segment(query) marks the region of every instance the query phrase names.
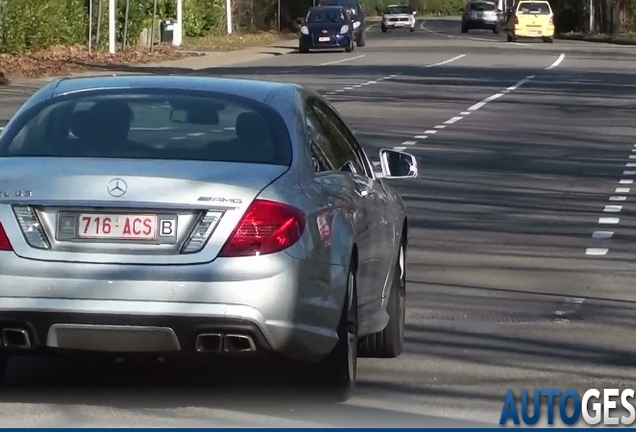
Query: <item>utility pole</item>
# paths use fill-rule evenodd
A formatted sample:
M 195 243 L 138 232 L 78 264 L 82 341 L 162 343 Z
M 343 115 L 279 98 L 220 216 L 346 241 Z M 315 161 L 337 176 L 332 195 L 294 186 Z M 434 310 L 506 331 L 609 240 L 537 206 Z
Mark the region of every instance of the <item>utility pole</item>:
M 589 0 L 589 31 L 590 33 L 594 31 L 594 7 L 593 0 Z
M 226 12 L 227 30 L 227 34 L 231 34 L 233 30 L 232 19 L 232 0 L 226 0 Z
M 181 46 L 183 38 L 183 0 L 177 0 L 176 18 L 177 22 L 174 28 L 173 37 L 173 46 Z
M 109 0 L 109 50 L 110 54 L 115 54 L 116 50 L 116 16 L 115 12 L 116 4 L 116 0 Z

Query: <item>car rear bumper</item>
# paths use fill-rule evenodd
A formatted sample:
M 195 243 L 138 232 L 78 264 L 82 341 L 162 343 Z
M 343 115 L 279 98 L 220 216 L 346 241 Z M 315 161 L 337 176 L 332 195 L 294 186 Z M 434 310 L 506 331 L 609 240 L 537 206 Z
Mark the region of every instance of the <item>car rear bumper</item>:
M 478 28 L 483 27 L 483 28 L 496 26 L 499 22 L 498 19 L 471 19 L 466 21 L 465 20 L 464 25 L 469 27 Z
M 547 29 L 543 28 L 531 29 L 523 28 L 525 29 L 515 29 L 514 34 L 515 37 L 528 38 L 552 38 L 554 35 L 554 30 Z
M 415 26 L 415 22 L 403 21 L 386 21 L 382 24 L 387 28 L 412 28 Z
M 337 340 L 336 329 L 340 317 L 346 284 L 346 271 L 343 267 L 296 259 L 283 252 L 267 256 L 226 259 L 230 262 L 191 266 L 150 266 L 142 270 L 143 266 L 68 264 L 48 263 L 21 259 L 10 253 L 0 253 L 0 329 L 25 330 L 31 346 L 15 350 L 26 352 L 42 349 L 61 349 L 104 352 L 197 353 L 197 337 L 201 334 L 219 335 L 218 348 L 210 350 L 224 352 L 223 335 L 249 336 L 241 339 L 254 345 L 253 351 L 276 353 L 298 360 L 315 361 L 324 358 L 333 348 Z
M 348 34 L 342 35 L 333 35 L 329 36 L 329 41 L 322 42 L 318 42 L 314 41 L 313 37 L 309 36 L 304 36 L 300 38 L 300 45 L 304 48 L 313 50 L 328 49 L 343 49 L 350 45 L 352 37 Z

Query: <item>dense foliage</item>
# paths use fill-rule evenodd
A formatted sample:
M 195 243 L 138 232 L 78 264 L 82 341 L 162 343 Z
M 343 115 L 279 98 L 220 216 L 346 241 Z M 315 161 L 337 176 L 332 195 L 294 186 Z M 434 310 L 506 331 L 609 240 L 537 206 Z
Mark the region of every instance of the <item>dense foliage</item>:
M 92 22 L 93 46 L 104 47 L 108 41 L 107 32 L 108 0 L 0 0 L 0 52 L 16 53 L 59 45 L 88 44 L 89 26 L 89 4 L 92 4 Z M 579 31 L 591 31 L 609 34 L 635 30 L 636 0 L 592 0 L 595 13 L 595 28 L 589 29 L 589 0 L 550 0 L 556 13 L 556 23 L 558 32 Z M 225 0 L 184 0 L 184 35 L 194 37 L 221 31 L 225 28 Z M 151 27 L 154 0 L 118 0 L 118 43 L 122 44 L 127 27 L 126 38 L 129 44 L 136 44 L 142 29 Z M 277 25 L 278 0 L 233 0 L 235 21 L 242 30 L 265 30 Z M 368 15 L 379 15 L 388 4 L 408 3 L 422 15 L 458 15 L 467 0 L 360 0 Z M 307 8 L 313 4 L 313 0 L 281 0 L 281 19 L 283 25 L 303 15 Z M 164 18 L 175 18 L 176 0 L 158 0 L 158 6 L 154 33 L 158 35 L 158 22 Z M 127 3 L 129 12 L 126 26 L 125 13 Z

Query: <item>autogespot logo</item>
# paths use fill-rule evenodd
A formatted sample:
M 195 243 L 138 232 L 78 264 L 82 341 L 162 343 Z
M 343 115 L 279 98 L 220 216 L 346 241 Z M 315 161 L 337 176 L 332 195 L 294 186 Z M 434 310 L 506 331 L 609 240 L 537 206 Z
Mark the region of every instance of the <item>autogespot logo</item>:
M 123 179 L 119 178 L 114 178 L 108 182 L 107 190 L 109 194 L 114 197 L 121 197 L 126 193 L 127 189 L 127 184 Z
M 540 408 L 545 399 L 547 407 L 547 425 L 554 425 L 556 405 L 558 401 L 558 411 L 561 421 L 566 425 L 575 425 L 582 415 L 584 422 L 588 425 L 617 425 L 633 425 L 636 419 L 636 411 L 633 400 L 636 392 L 632 389 L 626 389 L 620 390 L 616 388 L 604 389 L 590 389 L 584 392 L 582 398 L 576 390 L 568 389 L 562 391 L 556 388 L 535 389 L 531 394 L 527 389 L 521 389 L 521 419 L 517 407 L 517 401 L 511 388 L 507 391 L 499 424 L 504 425 L 511 422 L 515 425 L 519 425 L 521 420 L 527 425 L 534 425 L 539 422 L 542 412 Z M 529 407 L 531 397 L 533 406 Z

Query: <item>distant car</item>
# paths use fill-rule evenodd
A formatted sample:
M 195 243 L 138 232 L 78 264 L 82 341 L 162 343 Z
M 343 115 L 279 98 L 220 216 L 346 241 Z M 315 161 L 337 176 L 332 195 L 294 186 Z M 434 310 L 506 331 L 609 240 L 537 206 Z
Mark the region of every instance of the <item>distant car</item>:
M 312 50 L 324 50 L 343 49 L 347 52 L 353 51 L 355 46 L 353 28 L 353 24 L 349 13 L 343 6 L 319 6 L 317 7 L 311 7 L 301 25 L 299 41 L 299 52 L 306 53 Z
M 28 356 L 91 352 L 109 358 L 143 355 L 181 364 L 206 362 L 215 356 L 248 356 L 256 354 L 295 362 L 335 397 L 346 398 L 355 382 L 357 357 L 395 358 L 403 351 L 408 221 L 404 203 L 386 179 L 417 177 L 417 161 L 411 154 L 380 149 L 380 168 L 376 169 L 338 112 L 321 95 L 295 84 L 183 76 L 121 76 L 54 80 L 30 97 L 9 122 L 0 137 L 0 376 L 10 355 Z
M 555 31 L 554 24 L 554 14 L 548 1 L 534 0 L 529 1 L 520 1 L 513 10 L 508 20 L 507 27 L 508 34 L 507 38 L 508 42 L 513 42 L 520 38 L 539 38 L 548 43 L 552 43 Z
M 501 11 L 499 11 L 494 3 L 481 0 L 477 0 L 475 1 L 470 1 L 466 6 L 462 15 L 461 28 L 462 33 L 466 33 L 470 30 L 475 29 L 486 29 L 491 30 L 495 34 L 500 34 L 500 24 L 499 19 Z
M 357 47 L 363 47 L 366 45 L 366 41 L 365 28 L 366 30 L 365 16 L 364 12 L 358 0 L 320 0 L 319 4 L 325 6 L 335 6 L 339 5 L 348 9 L 350 13 L 353 24 L 353 31 Z
M 386 33 L 388 29 L 394 29 L 399 28 L 408 29 L 413 33 L 415 30 L 415 24 L 416 22 L 415 17 L 416 13 L 411 7 L 403 5 L 389 5 L 384 11 L 382 15 L 381 28 L 382 33 Z

